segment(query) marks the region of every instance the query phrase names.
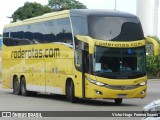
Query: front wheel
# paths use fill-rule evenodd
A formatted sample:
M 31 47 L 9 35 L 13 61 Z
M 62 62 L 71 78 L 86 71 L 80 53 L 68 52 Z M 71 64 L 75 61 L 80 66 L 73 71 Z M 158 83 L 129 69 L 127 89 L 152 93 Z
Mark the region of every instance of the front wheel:
M 115 104 L 120 105 L 122 103 L 122 99 L 115 99 Z
M 67 83 L 67 91 L 66 92 L 67 96 L 67 100 L 71 102 L 71 103 L 75 103 L 76 101 L 75 93 L 74 88 L 74 84 L 72 80 L 71 82 Z

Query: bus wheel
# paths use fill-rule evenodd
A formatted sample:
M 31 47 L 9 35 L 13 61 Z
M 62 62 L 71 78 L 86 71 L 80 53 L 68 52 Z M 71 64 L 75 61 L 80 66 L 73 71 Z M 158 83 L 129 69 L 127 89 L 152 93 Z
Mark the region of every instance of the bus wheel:
M 72 80 L 71 82 L 67 83 L 67 92 L 66 90 L 67 96 L 67 100 L 73 103 L 77 102 L 76 101 L 76 98 L 74 94 L 74 84 Z
M 115 104 L 120 105 L 122 103 L 122 99 L 115 99 Z
M 22 77 L 21 82 L 21 92 L 23 96 L 28 96 L 29 95 L 29 91 L 26 90 L 26 81 L 24 77 Z
M 21 93 L 20 88 L 20 84 L 17 77 L 14 77 L 13 84 L 13 93 L 17 95 L 20 95 Z

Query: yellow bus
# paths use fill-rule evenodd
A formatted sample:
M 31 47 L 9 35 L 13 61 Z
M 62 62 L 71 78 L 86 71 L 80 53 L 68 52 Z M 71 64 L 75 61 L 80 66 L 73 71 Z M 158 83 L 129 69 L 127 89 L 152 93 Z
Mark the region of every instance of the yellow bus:
M 70 102 L 76 102 L 77 98 L 98 99 L 114 99 L 116 104 L 121 104 L 123 99 L 130 98 L 144 98 L 146 95 L 147 86 L 146 65 L 146 54 L 145 47 L 146 41 L 144 37 L 140 21 L 135 15 L 116 11 L 100 10 L 67 10 L 45 14 L 41 16 L 5 25 L 3 33 L 2 58 L 2 70 L 3 74 L 2 76 L 3 88 L 13 88 L 13 93 L 17 95 L 21 94 L 25 96 L 38 92 L 65 95 Z M 155 42 L 152 39 L 146 38 L 153 43 Z M 155 47 L 155 51 L 157 51 L 158 47 Z

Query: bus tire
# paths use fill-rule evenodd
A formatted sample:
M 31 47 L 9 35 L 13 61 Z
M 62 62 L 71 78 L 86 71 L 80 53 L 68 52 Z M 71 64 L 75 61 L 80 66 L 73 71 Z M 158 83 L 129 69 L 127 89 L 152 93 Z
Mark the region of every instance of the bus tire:
M 22 77 L 21 81 L 21 85 L 20 89 L 21 87 L 21 92 L 22 96 L 28 96 L 29 95 L 29 91 L 26 90 L 26 81 L 24 77 Z
M 119 98 L 120 99 L 115 99 L 115 103 L 116 105 L 120 105 L 121 104 L 123 99 Z
M 76 102 L 76 98 L 74 94 L 75 94 L 74 88 L 74 84 L 73 81 L 71 81 L 67 83 L 67 100 L 71 102 L 71 103 L 75 103 Z
M 19 80 L 18 82 L 18 77 L 16 77 L 18 76 L 14 77 L 13 82 L 13 94 L 20 95 L 21 94 L 20 85 Z
M 37 96 L 37 92 L 31 91 L 29 91 L 31 96 Z

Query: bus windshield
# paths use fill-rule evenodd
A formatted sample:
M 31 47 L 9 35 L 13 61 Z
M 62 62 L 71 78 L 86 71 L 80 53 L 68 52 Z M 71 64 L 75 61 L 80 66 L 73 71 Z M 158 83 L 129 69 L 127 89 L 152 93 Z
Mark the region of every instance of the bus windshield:
M 97 39 L 105 40 L 118 41 L 128 41 L 139 40 L 144 38 L 143 32 L 139 19 L 135 17 L 115 17 L 97 16 L 89 16 L 88 18 L 89 30 L 89 34 L 92 38 Z
M 97 76 L 108 78 L 123 79 L 133 78 L 140 77 L 146 75 L 146 71 L 145 54 L 145 47 L 131 48 L 109 48 L 96 46 L 95 49 L 95 53 L 93 57 L 93 74 Z

